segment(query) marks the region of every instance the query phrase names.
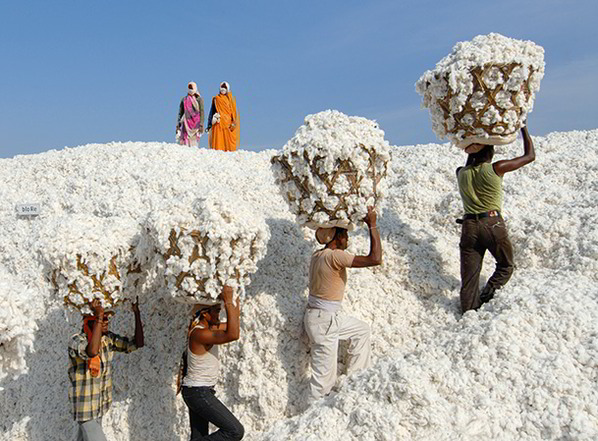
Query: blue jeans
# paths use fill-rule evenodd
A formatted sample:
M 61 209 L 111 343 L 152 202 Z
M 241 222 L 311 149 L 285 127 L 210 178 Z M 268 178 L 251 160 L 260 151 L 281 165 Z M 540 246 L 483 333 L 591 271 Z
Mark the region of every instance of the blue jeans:
M 236 441 L 241 440 L 244 435 L 244 427 L 239 421 L 224 405 L 215 395 L 214 387 L 188 387 L 184 386 L 182 389 L 182 395 L 185 402 L 189 409 L 190 422 L 191 428 L 191 437 L 190 441 L 211 440 Z M 208 427 L 208 423 L 211 423 L 220 429 L 209 436 Z

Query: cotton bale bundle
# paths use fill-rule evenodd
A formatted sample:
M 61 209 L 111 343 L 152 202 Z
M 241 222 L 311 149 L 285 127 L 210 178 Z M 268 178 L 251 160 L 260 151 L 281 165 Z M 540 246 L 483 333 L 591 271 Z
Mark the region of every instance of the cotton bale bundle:
M 536 92 L 540 90 L 540 82 L 544 75 L 544 51 L 542 47 L 530 41 L 522 41 L 506 37 L 496 33 L 474 37 L 473 41 L 457 43 L 450 54 L 437 63 L 435 69 L 426 71 L 416 83 L 416 90 L 422 97 L 421 108 L 428 108 L 433 130 L 439 139 L 447 138 L 457 146 L 464 148 L 473 143 L 492 145 L 502 145 L 511 143 L 516 139 L 518 130 L 523 126 L 528 113 L 532 111 Z
M 139 288 L 145 277 L 143 265 L 147 260 L 147 256 L 141 256 L 136 246 L 139 241 L 140 227 L 138 223 L 130 219 L 113 217 L 109 218 L 100 218 L 93 216 L 76 215 L 59 219 L 47 226 L 41 237 L 43 244 L 41 248 L 45 262 L 48 276 L 57 293 L 63 298 L 66 305 L 87 313 L 91 312 L 90 304 L 95 299 L 99 299 L 104 308 L 112 308 L 127 299 L 134 299 L 139 293 Z
M 384 194 L 386 177 L 390 172 L 390 147 L 377 123 L 362 117 L 348 116 L 336 110 L 329 110 L 306 116 L 305 122 L 285 145 L 280 153 L 272 157 L 272 165 L 274 174 L 283 196 L 287 201 L 299 224 L 313 229 L 336 226 L 352 230 L 366 216 L 368 206 L 379 207 Z
M 169 294 L 177 301 L 192 304 L 215 304 L 225 284 L 233 287 L 236 296 L 244 296 L 246 287 L 250 282 L 250 275 L 257 271 L 257 264 L 266 252 L 266 246 L 270 236 L 269 230 L 266 224 L 236 196 L 232 193 L 220 191 L 216 194 L 208 195 L 195 201 L 192 207 L 173 207 L 153 213 L 149 219 L 148 228 L 157 248 L 157 252 L 163 257 L 165 280 Z

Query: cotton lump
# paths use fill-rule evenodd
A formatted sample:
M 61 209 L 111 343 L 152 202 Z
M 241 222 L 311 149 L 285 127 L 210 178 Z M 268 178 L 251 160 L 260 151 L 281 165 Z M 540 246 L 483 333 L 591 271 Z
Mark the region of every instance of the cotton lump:
M 366 215 L 368 206 L 378 207 L 383 196 L 390 157 L 390 146 L 384 138 L 384 133 L 374 121 L 359 117 L 350 117 L 334 110 L 328 110 L 316 114 L 306 116 L 305 122 L 285 145 L 280 153 L 272 159 L 273 170 L 283 196 L 287 201 L 299 224 L 312 228 L 338 226 L 352 230 Z
M 516 139 L 518 129 L 523 126 L 528 113 L 532 111 L 535 95 L 540 90 L 540 82 L 544 75 L 544 51 L 542 47 L 530 41 L 515 40 L 496 33 L 480 35 L 468 42 L 459 42 L 453 47 L 453 52 L 438 62 L 434 70 L 427 70 L 416 83 L 416 90 L 422 97 L 421 108 L 428 108 L 433 130 L 439 139 L 446 138 L 463 149 L 472 143 L 499 145 L 511 143 Z
M 265 255 L 267 242 L 270 236 L 267 224 L 256 219 L 255 214 L 234 193 L 218 191 L 217 193 L 196 200 L 192 207 L 178 206 L 152 213 L 148 225 L 148 229 L 164 262 L 164 272 L 169 293 L 175 300 L 188 303 L 198 303 L 211 304 L 220 295 L 223 285 L 228 285 L 238 289 L 236 294 L 244 296 L 245 288 L 250 282 L 250 274 L 255 273 L 258 261 Z
M 73 215 L 59 218 L 49 224 L 40 232 L 41 250 L 46 263 L 47 276 L 51 281 L 56 291 L 68 306 L 78 309 L 83 313 L 91 313 L 90 304 L 94 299 L 99 299 L 104 308 L 112 308 L 128 298 L 134 298 L 138 292 L 136 288 L 145 274 L 140 262 L 135 253 L 135 248 L 139 238 L 140 229 L 138 224 L 130 219 L 116 217 L 102 218 L 91 215 Z

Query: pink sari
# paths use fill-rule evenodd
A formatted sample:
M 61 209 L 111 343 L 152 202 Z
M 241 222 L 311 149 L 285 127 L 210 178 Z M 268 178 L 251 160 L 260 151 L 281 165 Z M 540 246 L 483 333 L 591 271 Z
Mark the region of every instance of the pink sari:
M 198 101 L 195 96 L 187 95 L 184 99 L 184 114 L 181 120 L 182 125 L 181 136 L 181 145 L 196 146 L 199 141 L 201 134 L 199 126 L 200 126 L 201 120 L 200 107 Z

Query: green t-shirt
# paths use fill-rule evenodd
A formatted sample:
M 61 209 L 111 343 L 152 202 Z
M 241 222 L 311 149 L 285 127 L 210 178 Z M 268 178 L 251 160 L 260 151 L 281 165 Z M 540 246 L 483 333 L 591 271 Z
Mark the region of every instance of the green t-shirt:
M 474 214 L 481 213 L 493 210 L 501 211 L 502 207 L 502 178 L 496 174 L 491 163 L 487 162 L 474 166 L 467 166 L 458 171 L 458 181 L 459 189 L 463 204 L 464 210 L 466 214 Z

